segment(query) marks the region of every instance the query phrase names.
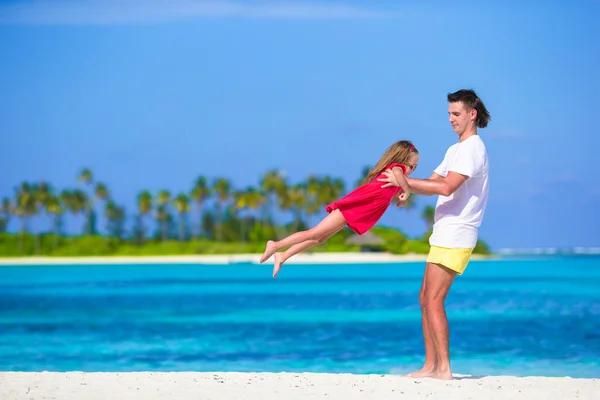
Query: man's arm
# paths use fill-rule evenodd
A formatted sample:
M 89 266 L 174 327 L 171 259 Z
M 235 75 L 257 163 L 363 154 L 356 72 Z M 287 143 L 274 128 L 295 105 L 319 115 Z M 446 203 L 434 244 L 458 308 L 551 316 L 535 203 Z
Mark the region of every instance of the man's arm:
M 408 184 L 412 193 L 422 195 L 428 196 L 436 194 L 439 195 L 448 196 L 454 193 L 469 177 L 452 171 L 451 170 L 445 178 L 434 172 L 429 179 L 406 178 Z
M 413 178 L 409 178 L 407 177 L 406 179 L 412 193 L 415 194 L 426 196 L 430 196 L 434 194 L 426 191 L 420 190 L 419 190 L 418 185 L 417 183 L 417 187 L 413 186 L 411 188 L 411 183 L 414 185 L 416 181 L 426 181 L 422 179 Z M 435 172 L 431 173 L 433 174 L 426 180 L 430 180 L 443 179 L 443 177 Z

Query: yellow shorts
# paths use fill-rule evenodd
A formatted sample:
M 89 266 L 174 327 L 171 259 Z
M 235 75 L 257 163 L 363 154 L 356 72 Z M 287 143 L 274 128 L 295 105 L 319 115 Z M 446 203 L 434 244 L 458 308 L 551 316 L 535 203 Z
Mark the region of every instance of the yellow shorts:
M 469 262 L 471 254 L 473 250 L 472 248 L 448 248 L 435 246 L 431 246 L 429 254 L 427 258 L 427 263 L 432 263 L 439 264 L 458 273 L 461 276 Z

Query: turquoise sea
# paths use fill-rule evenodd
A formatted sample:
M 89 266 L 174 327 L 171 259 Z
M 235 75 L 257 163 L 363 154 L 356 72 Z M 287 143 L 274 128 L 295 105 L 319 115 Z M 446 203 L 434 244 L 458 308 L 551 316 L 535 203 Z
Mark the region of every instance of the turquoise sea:
M 424 262 L 393 264 L 345 265 L 286 265 L 277 279 L 271 279 L 271 265 L 236 264 L 228 265 L 118 265 L 0 266 L 0 371 L 276 371 L 376 373 L 405 373 L 422 366 L 423 352 L 418 297 Z M 463 277 L 457 277 L 446 303 L 451 332 L 451 351 L 453 373 L 476 375 L 532 375 L 600 378 L 600 256 L 564 256 L 472 261 Z

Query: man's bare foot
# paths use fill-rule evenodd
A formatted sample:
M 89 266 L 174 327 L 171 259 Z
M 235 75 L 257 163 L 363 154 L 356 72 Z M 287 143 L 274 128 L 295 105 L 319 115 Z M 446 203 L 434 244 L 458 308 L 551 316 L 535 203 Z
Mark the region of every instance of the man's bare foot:
M 449 371 L 441 372 L 443 371 L 436 371 L 431 375 L 429 376 L 430 378 L 442 380 L 452 380 L 453 378 L 453 376 L 451 372 Z
M 407 374 L 406 377 L 417 378 L 428 378 L 444 380 L 452 380 L 453 378 L 452 374 L 449 370 L 443 371 L 436 370 L 434 367 L 424 367 L 417 371 Z
M 406 375 L 407 377 L 416 378 L 422 378 L 431 377 L 435 372 L 435 371 L 434 367 L 423 367 L 423 368 L 417 371 L 410 373 Z
M 263 254 L 260 259 L 260 263 L 263 263 L 271 257 L 277 250 L 274 245 L 275 245 L 275 241 L 270 240 L 268 241 L 267 242 L 265 251 Z
M 275 278 L 284 262 L 283 255 L 282 253 L 275 253 L 274 258 L 275 262 L 274 260 L 273 278 Z

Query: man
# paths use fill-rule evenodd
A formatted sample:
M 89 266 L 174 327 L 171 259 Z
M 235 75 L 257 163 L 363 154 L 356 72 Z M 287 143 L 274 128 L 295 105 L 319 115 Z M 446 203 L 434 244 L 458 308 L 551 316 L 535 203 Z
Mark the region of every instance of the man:
M 478 236 L 478 228 L 482 221 L 488 197 L 488 160 L 485 146 L 477 132 L 477 128 L 485 128 L 490 120 L 490 115 L 479 97 L 471 90 L 460 90 L 448 95 L 448 106 L 449 121 L 458 137 L 458 142 L 448 149 L 443 160 L 429 179 L 407 178 L 410 191 L 415 194 L 439 196 L 436 205 L 433 232 L 429 240 L 431 248 L 427 260 L 420 296 L 420 301 L 422 312 L 422 326 L 425 345 L 425 362 L 423 368 L 408 375 L 412 377 L 430 377 L 440 379 L 452 379 L 449 355 L 449 330 L 444 305 L 445 298 L 457 274 L 463 273 L 469 261 L 471 253 L 476 244 Z

